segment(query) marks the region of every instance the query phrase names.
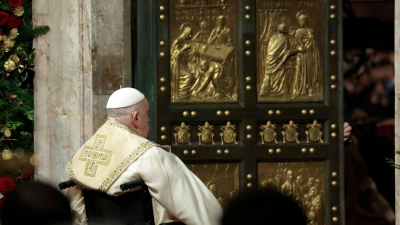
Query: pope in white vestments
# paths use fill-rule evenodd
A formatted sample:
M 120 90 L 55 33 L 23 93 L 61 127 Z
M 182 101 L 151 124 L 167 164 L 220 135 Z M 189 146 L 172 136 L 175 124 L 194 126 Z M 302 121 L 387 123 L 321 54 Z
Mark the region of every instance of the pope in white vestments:
M 118 196 L 124 193 L 120 189 L 121 184 L 134 180 L 142 180 L 148 186 L 152 199 L 155 224 L 160 224 L 180 221 L 189 225 L 218 225 L 222 216 L 222 208 L 214 196 L 199 178 L 189 170 L 183 162 L 171 152 L 169 146 L 160 146 L 146 139 L 149 130 L 148 117 L 149 103 L 142 93 L 133 88 L 121 88 L 111 95 L 107 104 L 109 118 L 85 144 L 75 154 L 67 166 L 67 171 L 69 178 L 79 185 L 67 189 L 67 194 L 70 198 L 75 218 L 75 224 L 87 224 L 84 200 L 81 188 L 105 192 L 109 195 Z M 138 189 L 130 189 L 134 191 Z

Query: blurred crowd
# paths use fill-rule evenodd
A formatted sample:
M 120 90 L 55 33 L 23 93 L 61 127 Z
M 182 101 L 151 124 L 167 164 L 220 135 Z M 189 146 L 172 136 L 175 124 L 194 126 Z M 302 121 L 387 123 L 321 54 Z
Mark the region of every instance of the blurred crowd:
M 384 51 L 379 51 L 372 48 L 367 48 L 365 49 L 350 49 L 344 51 L 344 64 L 343 66 L 344 78 L 343 82 L 344 86 L 344 97 L 355 123 L 353 124 L 363 123 L 364 120 L 384 118 L 390 118 L 394 117 L 394 53 L 392 50 Z
M 343 72 L 344 98 L 353 129 L 351 146 L 346 147 L 345 154 L 346 179 L 345 183 L 346 193 L 346 224 L 394 224 L 395 192 L 395 184 L 394 177 L 395 169 L 388 164 L 385 158 L 394 159 L 394 106 L 395 102 L 394 87 L 394 50 L 379 50 L 371 48 L 344 49 Z

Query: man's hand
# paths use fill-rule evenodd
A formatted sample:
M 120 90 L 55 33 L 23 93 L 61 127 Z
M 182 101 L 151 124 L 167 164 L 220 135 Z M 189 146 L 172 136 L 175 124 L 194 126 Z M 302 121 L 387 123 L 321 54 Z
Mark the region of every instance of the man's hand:
M 352 127 L 348 124 L 350 123 L 344 122 L 344 141 L 346 141 L 350 138 Z

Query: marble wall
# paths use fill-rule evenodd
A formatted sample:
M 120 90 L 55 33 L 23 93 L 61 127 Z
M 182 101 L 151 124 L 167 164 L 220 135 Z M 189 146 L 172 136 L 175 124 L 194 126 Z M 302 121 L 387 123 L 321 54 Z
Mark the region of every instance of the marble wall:
M 399 115 L 400 111 L 399 107 L 400 107 L 399 103 L 400 95 L 400 4 L 395 4 L 395 151 L 400 151 L 400 121 Z M 400 179 L 399 174 L 400 176 L 400 169 L 395 171 L 396 195 L 396 225 L 400 225 Z M 396 154 L 395 162 L 400 165 L 400 155 Z
M 36 67 L 35 88 L 35 129 L 34 133 L 35 143 L 35 153 L 40 157 L 40 162 L 35 171 L 35 178 L 56 184 L 67 179 L 65 171 L 66 164 L 72 156 L 86 141 L 106 118 L 104 109 L 110 93 L 121 86 L 131 86 L 130 23 L 130 0 L 105 1 L 85 0 L 34 0 L 33 5 L 33 17 L 34 25 L 50 25 L 50 32 L 34 41 L 36 52 L 35 63 Z

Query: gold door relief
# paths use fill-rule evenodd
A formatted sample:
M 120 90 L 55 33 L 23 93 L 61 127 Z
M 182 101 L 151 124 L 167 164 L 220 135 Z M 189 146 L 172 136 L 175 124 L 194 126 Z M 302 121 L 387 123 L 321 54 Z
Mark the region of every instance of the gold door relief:
M 176 103 L 221 102 L 237 102 L 238 98 L 238 66 L 237 62 L 238 56 L 237 48 L 238 44 L 237 37 L 237 4 L 233 4 L 231 0 L 229 5 L 223 1 L 211 1 L 175 0 L 170 2 L 170 66 L 171 88 L 171 102 Z
M 341 85 L 335 74 L 341 74 L 335 62 L 339 62 L 336 54 L 339 42 L 337 31 L 337 0 L 154 0 L 157 4 L 157 39 L 158 45 L 157 72 L 157 109 L 158 143 L 173 145 L 172 150 L 207 186 L 223 207 L 240 192 L 254 188 L 272 188 L 294 199 L 302 208 L 310 224 L 328 224 L 341 221 L 343 209 L 338 210 L 338 206 L 343 205 L 337 188 L 340 157 L 339 152 L 341 141 L 339 137 L 339 111 L 332 113 L 339 106 L 340 101 L 336 86 Z
M 325 162 L 281 162 L 279 163 L 258 163 L 258 169 L 259 187 L 264 188 L 271 188 L 283 194 L 283 195 L 292 197 L 300 206 L 308 218 L 308 224 L 324 224 L 325 218 L 324 212 L 325 198 Z
M 257 62 L 258 64 L 258 101 L 263 102 L 314 102 L 323 100 L 323 66 L 324 64 L 323 55 L 319 53 L 322 48 L 324 31 L 323 26 L 323 1 L 265 1 L 257 0 L 257 36 L 258 40 L 257 45 L 259 50 Z

